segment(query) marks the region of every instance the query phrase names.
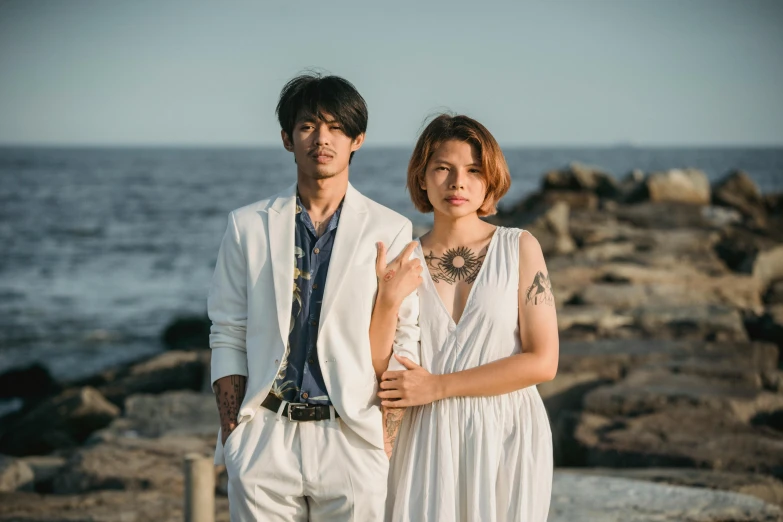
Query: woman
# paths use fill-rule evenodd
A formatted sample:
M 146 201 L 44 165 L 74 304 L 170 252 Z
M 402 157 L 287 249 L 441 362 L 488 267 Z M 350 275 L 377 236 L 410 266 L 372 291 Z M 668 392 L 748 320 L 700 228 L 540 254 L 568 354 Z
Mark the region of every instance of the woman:
M 387 412 L 407 407 L 392 456 L 387 507 L 387 521 L 508 521 L 545 522 L 548 513 L 552 478 L 552 440 L 547 415 L 535 384 L 555 378 L 559 348 L 554 300 L 541 248 L 534 236 L 519 229 L 496 227 L 479 218 L 496 213 L 496 204 L 511 185 L 507 164 L 497 142 L 484 126 L 469 117 L 442 115 L 431 121 L 419 138 L 408 167 L 408 189 L 418 211 L 435 213 L 433 230 L 421 237 L 409 262 L 410 249 L 389 265 L 378 262 L 379 291 L 370 331 L 374 355 L 384 352 L 390 358 L 396 303 L 418 287 L 420 307 L 421 366 L 394 355 L 408 370 L 384 372 L 378 393 Z

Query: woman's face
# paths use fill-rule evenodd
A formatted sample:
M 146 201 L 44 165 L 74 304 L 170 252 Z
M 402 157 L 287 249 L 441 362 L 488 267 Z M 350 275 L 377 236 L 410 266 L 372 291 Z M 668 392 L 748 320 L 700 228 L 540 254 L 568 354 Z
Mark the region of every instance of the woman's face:
M 426 167 L 424 182 L 421 188 L 425 190 L 436 214 L 440 214 L 453 218 L 457 218 L 476 213 L 484 202 L 486 194 L 486 183 L 482 169 L 480 156 L 472 145 L 463 141 L 455 140 L 448 140 L 437 146 Z

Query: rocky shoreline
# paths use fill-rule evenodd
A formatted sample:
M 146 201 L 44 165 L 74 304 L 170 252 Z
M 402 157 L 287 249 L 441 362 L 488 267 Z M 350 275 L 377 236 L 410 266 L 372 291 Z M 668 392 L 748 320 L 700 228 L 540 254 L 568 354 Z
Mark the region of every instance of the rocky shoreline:
M 703 173 L 690 169 L 648 174 L 636 172 L 619 181 L 599 169 L 576 164 L 544 174 L 540 191 L 491 218 L 494 223 L 529 229 L 539 240 L 546 255 L 557 303 L 562 357 L 557 379 L 539 386 L 549 414 L 555 445 L 556 472 L 550 520 L 648 521 L 659 520 L 727 521 L 783 521 L 783 195 L 762 195 L 747 175 L 735 172 L 711 186 Z M 192 452 L 212 456 L 218 423 L 214 400 L 208 388 L 209 360 L 205 320 L 196 318 L 174 322 L 163 335 L 169 352 L 74 383 L 55 383 L 41 366 L 0 374 L 0 399 L 20 395 L 25 407 L 0 419 L 0 521 L 105 521 L 182 520 L 183 457 Z M 228 520 L 224 469 L 217 468 L 217 520 Z

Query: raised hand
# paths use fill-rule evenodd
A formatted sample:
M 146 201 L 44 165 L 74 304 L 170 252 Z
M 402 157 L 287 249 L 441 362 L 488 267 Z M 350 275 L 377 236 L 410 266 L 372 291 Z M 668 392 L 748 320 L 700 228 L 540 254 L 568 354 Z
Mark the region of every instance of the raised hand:
M 392 307 L 398 308 L 403 300 L 415 290 L 423 280 L 421 274 L 423 268 L 418 258 L 410 259 L 410 258 L 418 242 L 412 241 L 406 247 L 394 260 L 386 264 L 386 248 L 383 242 L 377 243 L 376 274 L 379 282 L 378 299 Z

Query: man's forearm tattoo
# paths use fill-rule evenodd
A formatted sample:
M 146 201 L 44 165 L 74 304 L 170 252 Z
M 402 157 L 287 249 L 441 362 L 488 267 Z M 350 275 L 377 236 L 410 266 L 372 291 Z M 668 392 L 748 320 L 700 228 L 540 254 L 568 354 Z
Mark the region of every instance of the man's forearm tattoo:
M 466 247 L 456 247 L 458 248 L 449 249 L 440 257 L 434 256 L 431 250 L 425 258 L 430 274 L 434 283 L 442 281 L 448 284 L 453 284 L 459 281 L 464 281 L 469 284 L 473 283 L 478 275 L 486 254 L 478 255 Z
M 232 375 L 226 378 L 221 379 L 213 385 L 220 417 L 221 427 L 224 434 L 232 431 L 237 422 L 240 407 L 245 396 L 247 377 L 238 375 Z
M 525 304 L 530 304 L 534 305 L 543 304 L 553 306 L 554 304 L 554 298 L 550 279 L 548 275 L 540 271 L 538 271 L 535 276 L 532 285 L 527 289 L 526 294 Z

